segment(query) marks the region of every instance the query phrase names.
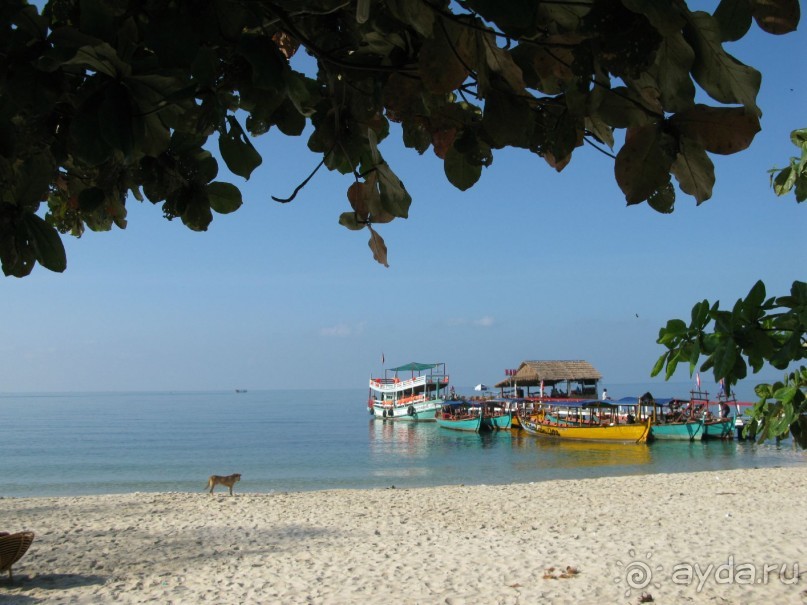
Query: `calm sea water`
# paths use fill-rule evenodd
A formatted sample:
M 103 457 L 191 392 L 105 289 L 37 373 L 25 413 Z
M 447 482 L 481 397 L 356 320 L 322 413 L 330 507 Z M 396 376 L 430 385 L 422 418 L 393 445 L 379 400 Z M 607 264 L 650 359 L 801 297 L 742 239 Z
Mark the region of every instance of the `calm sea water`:
M 788 443 L 759 445 L 735 442 L 655 443 L 648 446 L 552 442 L 510 431 L 482 435 L 461 433 L 439 428 L 433 423 L 398 423 L 372 419 L 365 410 L 366 390 L 335 391 L 272 391 L 185 393 L 123 393 L 0 395 L 0 482 L 0 496 L 25 497 L 156 491 L 202 492 L 208 475 L 240 472 L 244 476 L 236 489 L 242 492 L 300 491 L 341 488 L 410 487 L 458 484 L 494 484 L 617 475 L 796 465 L 807 463 L 807 454 Z

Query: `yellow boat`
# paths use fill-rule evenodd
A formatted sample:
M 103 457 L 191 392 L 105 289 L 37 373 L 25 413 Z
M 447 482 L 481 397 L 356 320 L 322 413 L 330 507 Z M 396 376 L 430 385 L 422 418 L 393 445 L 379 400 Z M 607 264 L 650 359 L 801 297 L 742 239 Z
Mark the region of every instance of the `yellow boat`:
M 607 401 L 594 400 L 572 403 L 549 410 L 542 408 L 529 415 L 523 413 L 519 415 L 520 426 L 530 434 L 569 440 L 586 441 L 601 441 L 631 443 L 646 443 L 651 437 L 651 419 L 641 423 L 619 422 L 618 405 Z

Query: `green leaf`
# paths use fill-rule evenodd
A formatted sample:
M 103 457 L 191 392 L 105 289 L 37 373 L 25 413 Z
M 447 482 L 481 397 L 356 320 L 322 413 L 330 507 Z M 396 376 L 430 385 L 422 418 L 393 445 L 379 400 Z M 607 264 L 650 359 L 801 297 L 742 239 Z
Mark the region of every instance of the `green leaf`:
M 412 199 L 400 180 L 385 162 L 376 167 L 378 179 L 381 201 L 384 210 L 396 217 L 407 218 Z
M 500 148 L 511 146 L 526 148 L 529 144 L 534 122 L 533 113 L 526 101 L 522 98 L 510 93 L 504 93 L 494 89 L 490 91 L 486 100 L 482 124 L 485 131 L 489 136 L 492 146 Z
M 475 51 L 475 40 L 473 31 L 443 19 L 440 27 L 435 27 L 434 36 L 426 39 L 418 54 L 418 68 L 424 87 L 429 91 L 435 93 L 450 93 L 461 85 L 468 75 L 468 66 L 476 62 L 472 56 Z
M 37 261 L 44 267 L 55 272 L 63 272 L 66 268 L 66 255 L 62 240 L 56 229 L 39 216 L 33 213 L 24 213 L 23 218 L 23 223 L 27 231 Z
M 753 8 L 753 16 L 760 28 L 769 33 L 779 35 L 789 33 L 795 31 L 799 22 L 800 14 L 800 6 L 798 0 L 751 0 L 751 4 Z
M 312 103 L 313 99 L 309 87 L 310 80 L 303 74 L 290 70 L 286 70 L 283 77 L 286 87 L 289 100 L 300 115 L 309 117 L 314 113 L 315 109 Z
M 752 19 L 751 3 L 747 0 L 721 0 L 714 13 L 714 17 L 720 28 L 722 41 L 736 41 L 743 37 L 751 27 Z
M 389 8 L 390 12 L 399 20 L 409 25 L 421 35 L 427 38 L 431 36 L 435 19 L 435 11 L 430 7 L 419 0 L 387 0 L 386 4 Z
M 658 375 L 663 367 L 670 352 L 664 352 L 658 359 L 652 368 L 650 376 L 654 377 Z
M 761 129 L 758 117 L 750 114 L 742 108 L 733 108 L 711 107 L 702 104 L 698 104 L 673 116 L 669 122 L 682 135 L 701 144 L 709 152 L 725 155 L 732 154 L 747 148 Z
M 807 127 L 802 129 L 798 129 L 791 132 L 790 137 L 792 143 L 803 151 L 807 151 Z
M 340 215 L 339 220 L 339 224 L 351 230 L 357 231 L 363 229 L 367 226 L 367 222 L 360 222 L 357 216 L 357 212 L 345 212 Z
M 598 117 L 595 116 L 585 117 L 585 128 L 587 133 L 593 136 L 601 143 L 606 145 L 613 150 L 614 144 L 614 129 Z
M 219 149 L 224 160 L 231 172 L 248 179 L 253 171 L 262 163 L 262 158 L 248 139 L 242 128 L 234 116 L 227 116 L 229 127 L 225 132 L 221 132 L 219 138 Z
M 679 142 L 679 152 L 671 166 L 671 170 L 678 181 L 682 191 L 694 197 L 698 205 L 711 197 L 713 185 L 715 181 L 714 166 L 702 146 L 698 143 L 682 136 Z
M 272 121 L 282 133 L 288 136 L 297 136 L 301 135 L 305 128 L 306 124 L 305 116 L 298 111 L 293 103 L 286 99 L 276 108 L 271 117 Z
M 100 120 L 100 108 L 104 98 L 103 94 L 95 94 L 80 105 L 72 121 L 69 133 L 70 145 L 70 151 L 75 155 L 77 159 L 92 166 L 100 165 L 109 159 L 112 152 L 107 142 L 100 134 L 105 126 Z
M 665 332 L 675 337 L 680 337 L 685 335 L 687 331 L 687 327 L 686 323 L 682 320 L 678 319 L 672 319 L 667 322 Z
M 525 84 L 522 71 L 514 60 L 512 55 L 506 50 L 497 46 L 495 38 L 490 34 L 481 32 L 477 32 L 477 40 L 480 47 L 478 51 L 480 55 L 484 56 L 486 64 L 490 71 L 498 76 L 496 80 L 505 83 L 507 87 L 512 94 L 519 94 L 525 88 Z
M 55 170 L 52 164 L 53 159 L 49 154 L 42 152 L 29 157 L 19 165 L 15 173 L 16 178 L 14 184 L 12 199 L 15 204 L 20 207 L 36 208 L 47 197 L 49 185 L 54 177 Z
M 539 18 L 539 10 L 547 11 L 551 10 L 550 3 L 546 3 L 547 8 L 542 4 L 539 9 L 539 5 L 530 0 L 509 0 L 505 3 L 498 0 L 468 0 L 464 4 L 489 20 L 494 21 L 503 31 L 512 35 L 518 35 L 529 31 Z M 574 5 L 570 8 L 566 8 L 565 3 L 560 5 L 564 13 L 574 11 Z M 570 14 L 567 18 L 573 16 Z
M 694 61 L 694 52 L 679 30 L 671 34 L 665 36 L 657 52 L 653 73 L 658 80 L 658 85 L 664 107 L 667 112 L 677 112 L 692 106 L 695 96 L 695 87 L 689 74 Z
M 665 374 L 665 380 L 669 380 L 674 374 L 677 368 L 678 362 L 678 356 L 673 357 L 671 356 L 667 363 L 667 368 Z
M 656 0 L 622 0 L 622 4 L 631 11 L 637 13 L 644 15 L 657 30 L 666 36 L 680 30 L 684 24 L 683 18 L 679 9 L 674 4 L 659 2 Z
M 519 67 L 526 85 L 548 95 L 556 95 L 562 93 L 576 77 L 572 69 L 574 58 L 573 50 L 563 46 L 572 46 L 573 36 L 551 36 L 546 36 L 546 47 L 533 45 L 524 43 L 517 46 L 510 51 L 512 58 Z
M 691 326 L 696 329 L 700 330 L 704 328 L 709 320 L 710 314 L 710 306 L 707 300 L 703 300 L 693 306 L 691 313 Z
M 650 113 L 645 109 L 644 101 L 637 96 L 633 91 L 625 87 L 617 87 L 613 89 L 602 89 L 598 87 L 592 94 L 598 101 L 594 114 L 611 126 L 617 128 L 624 128 L 642 126 L 650 123 Z
M 465 155 L 457 151 L 454 146 L 447 151 L 444 163 L 444 170 L 449 182 L 460 190 L 464 191 L 470 188 L 481 178 L 482 166 L 469 163 Z
M 190 187 L 181 191 L 178 196 L 180 199 L 178 205 L 181 210 L 181 216 L 182 223 L 190 229 L 197 232 L 206 231 L 213 218 L 210 204 L 207 195 L 206 189 L 199 187 Z
M 271 90 L 285 90 L 284 71 L 288 70 L 288 65 L 280 53 L 277 46 L 269 37 L 259 35 L 247 34 L 240 37 L 239 52 L 246 58 L 252 69 L 252 83 L 261 88 Z
M 651 194 L 647 201 L 648 205 L 656 211 L 663 214 L 669 214 L 673 212 L 676 197 L 674 188 L 671 182 L 668 181 L 666 184 Z
M 627 129 L 625 143 L 617 155 L 615 166 L 615 173 L 617 182 L 625 195 L 628 204 L 636 204 L 646 200 L 669 180 L 669 174 L 672 160 L 663 149 L 661 143 L 661 131 L 657 124 L 650 124 L 646 126 Z
M 124 158 L 128 158 L 132 153 L 134 146 L 133 115 L 128 91 L 125 87 L 117 83 L 112 83 L 106 89 L 100 105 L 98 119 L 102 126 L 99 135 L 112 149 L 120 151 Z
M 234 185 L 226 182 L 214 181 L 207 185 L 207 195 L 209 202 L 211 208 L 218 213 L 223 214 L 231 213 L 241 207 L 242 203 L 242 196 L 240 190 Z
M 766 297 L 766 290 L 765 285 L 762 280 L 758 280 L 751 289 L 744 302 L 744 307 L 747 309 L 756 309 L 762 305 Z
M 714 373 L 716 379 L 726 378 L 731 376 L 738 354 L 735 342 L 731 339 L 727 339 L 721 343 L 711 357 L 711 360 L 714 365 Z
M 714 99 L 722 103 L 730 104 L 739 103 L 758 116 L 762 114 L 756 104 L 756 98 L 761 82 L 761 76 L 758 71 L 741 63 L 723 50 L 721 42 L 721 31 L 718 22 L 709 14 L 699 11 L 688 14 L 689 24 L 685 31 L 687 39 L 695 51 L 695 60 L 692 73 L 699 85 Z
M 104 191 L 98 187 L 94 187 L 82 190 L 78 196 L 78 201 L 80 209 L 84 212 L 90 213 L 95 211 L 103 205 L 106 198 Z
M 87 45 L 77 48 L 75 54 L 71 59 L 64 61 L 64 65 L 76 65 L 93 72 L 97 72 L 113 78 L 117 78 L 127 76 L 131 74 L 131 66 L 119 58 L 115 49 L 106 42 L 99 42 L 93 45 Z

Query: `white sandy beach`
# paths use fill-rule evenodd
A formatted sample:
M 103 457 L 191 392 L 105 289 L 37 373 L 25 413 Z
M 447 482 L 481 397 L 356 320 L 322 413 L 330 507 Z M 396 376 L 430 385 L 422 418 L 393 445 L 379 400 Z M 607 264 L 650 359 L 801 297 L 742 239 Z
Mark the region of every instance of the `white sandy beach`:
M 28 554 L 15 566 L 14 584 L 0 577 L 0 603 L 331 603 L 426 604 L 637 603 L 644 592 L 661 604 L 807 603 L 807 554 L 807 531 L 803 511 L 807 496 L 807 467 L 777 468 L 542 482 L 522 485 L 246 494 L 228 493 L 161 493 L 49 498 L 0 498 L 0 531 L 35 530 L 37 537 Z

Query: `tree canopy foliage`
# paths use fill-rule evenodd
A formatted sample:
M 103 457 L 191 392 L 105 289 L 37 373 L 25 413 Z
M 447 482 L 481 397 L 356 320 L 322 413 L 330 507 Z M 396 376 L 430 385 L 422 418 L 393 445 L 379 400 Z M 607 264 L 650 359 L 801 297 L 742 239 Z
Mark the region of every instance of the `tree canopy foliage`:
M 761 74 L 729 54 L 723 44 L 743 38 L 754 24 L 772 35 L 794 31 L 800 18 L 799 0 L 721 0 L 713 14 L 691 8 L 682 0 L 261 0 L 49 0 L 41 10 L 24 0 L 5 0 L 0 6 L 0 257 L 5 275 L 27 276 L 36 264 L 61 272 L 67 264 L 60 234 L 125 227 L 127 197 L 160 205 L 167 219 L 179 218 L 191 230 L 207 230 L 214 213 L 230 213 L 243 204 L 238 186 L 218 179 L 220 168 L 209 147 L 215 144 L 230 173 L 248 180 L 263 162 L 250 139 L 274 128 L 289 136 L 308 136 L 308 147 L 322 158 L 320 166 L 348 175 L 347 204 L 338 221 L 348 229 L 370 230 L 370 246 L 377 261 L 386 264 L 386 245 L 374 226 L 408 215 L 411 197 L 379 150 L 394 121 L 405 145 L 422 154 L 431 148 L 444 164 L 447 180 L 463 191 L 477 182 L 496 149 L 515 147 L 530 150 L 558 172 L 570 162 L 575 149 L 586 143 L 614 149 L 616 131 L 624 130 L 624 142 L 615 153 L 614 176 L 629 205 L 645 202 L 661 213 L 674 210 L 674 182 L 699 203 L 710 198 L 715 176 L 709 154 L 732 154 L 748 147 L 760 127 L 756 100 Z M 297 72 L 293 58 L 298 51 L 310 54 L 316 73 Z
M 652 372 L 654 376 L 666 368 L 666 378 L 672 377 L 679 363 L 687 363 L 691 374 L 702 357 L 706 357 L 699 370 L 713 372 L 716 382 L 724 380 L 730 389 L 737 381 L 747 377 L 749 368 L 755 373 L 767 365 L 784 371 L 807 356 L 807 283 L 795 281 L 788 296 L 768 297 L 764 283 L 758 281 L 744 299 L 739 299 L 731 309 L 721 309 L 719 302 L 701 301 L 692 308 L 690 323 L 680 319 L 672 319 L 660 330 L 658 342 L 668 348 L 658 360 Z M 781 383 L 757 385 L 755 390 L 760 399 L 751 413 L 753 421 L 746 430 L 762 439 L 792 435 L 802 447 L 807 447 L 807 400 L 807 368 L 802 367 L 787 374 Z

